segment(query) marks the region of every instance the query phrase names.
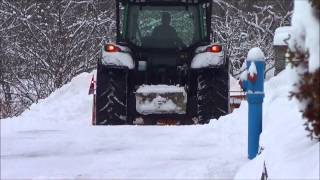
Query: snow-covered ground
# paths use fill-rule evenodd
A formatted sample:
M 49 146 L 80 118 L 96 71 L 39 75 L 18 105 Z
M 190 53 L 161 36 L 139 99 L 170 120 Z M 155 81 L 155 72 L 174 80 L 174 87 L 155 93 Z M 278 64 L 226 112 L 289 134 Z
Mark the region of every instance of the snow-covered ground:
M 232 178 L 241 165 L 248 161 L 246 157 L 246 103 L 243 103 L 243 107 L 232 114 L 222 118 L 218 121 L 214 120 L 209 125 L 181 126 L 103 126 L 95 127 L 91 126 L 91 96 L 87 96 L 88 86 L 93 74 L 85 73 L 77 77 L 70 83 L 55 92 L 48 98 L 34 105 L 20 117 L 9 119 L 1 120 L 1 178 L 7 179 L 16 178 L 82 178 L 86 179 L 101 178 L 183 178 Z

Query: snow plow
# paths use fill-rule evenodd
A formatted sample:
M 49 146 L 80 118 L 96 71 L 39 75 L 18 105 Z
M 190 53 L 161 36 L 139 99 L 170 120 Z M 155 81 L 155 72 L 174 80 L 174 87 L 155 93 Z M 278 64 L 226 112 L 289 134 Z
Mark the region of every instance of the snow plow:
M 102 55 L 97 64 L 96 97 L 94 104 L 94 125 L 114 125 L 135 124 L 137 119 L 142 119 L 143 124 L 156 124 L 164 120 L 176 120 L 177 124 L 207 124 L 212 118 L 217 118 L 229 112 L 229 63 L 226 51 L 222 44 L 215 42 L 211 28 L 211 14 L 212 4 L 211 0 L 116 0 L 116 23 L 117 35 L 116 42 L 107 42 L 102 49 Z

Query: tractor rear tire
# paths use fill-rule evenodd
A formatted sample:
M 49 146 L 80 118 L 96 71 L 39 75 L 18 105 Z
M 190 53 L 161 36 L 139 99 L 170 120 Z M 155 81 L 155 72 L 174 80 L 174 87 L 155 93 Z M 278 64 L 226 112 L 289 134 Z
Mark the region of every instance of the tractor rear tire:
M 199 73 L 197 79 L 197 104 L 198 124 L 206 124 L 210 122 L 210 119 L 217 119 L 221 116 L 228 114 L 229 110 L 229 76 L 227 71 L 223 69 L 214 69 L 213 71 L 209 69 Z
M 96 118 L 97 125 L 121 125 L 128 124 L 127 119 L 129 119 L 127 115 L 127 74 L 126 70 L 122 69 L 108 69 L 100 66 L 103 65 L 98 65 L 97 73 L 96 106 L 97 120 Z

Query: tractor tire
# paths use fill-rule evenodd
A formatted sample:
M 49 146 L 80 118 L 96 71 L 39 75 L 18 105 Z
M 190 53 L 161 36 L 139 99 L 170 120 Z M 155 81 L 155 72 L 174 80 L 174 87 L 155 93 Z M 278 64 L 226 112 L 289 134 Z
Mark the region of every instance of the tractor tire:
M 97 78 L 96 101 L 96 114 L 97 112 L 96 121 L 97 125 L 118 125 L 131 124 L 127 115 L 127 85 L 128 87 L 127 80 L 127 71 L 123 69 L 108 69 L 98 64 L 97 73 Z
M 228 114 L 229 110 L 229 78 L 228 71 L 222 69 L 218 69 L 210 70 L 210 69 L 199 73 L 197 79 L 197 104 L 198 124 L 206 124 L 210 122 L 210 119 L 217 119 L 221 116 Z

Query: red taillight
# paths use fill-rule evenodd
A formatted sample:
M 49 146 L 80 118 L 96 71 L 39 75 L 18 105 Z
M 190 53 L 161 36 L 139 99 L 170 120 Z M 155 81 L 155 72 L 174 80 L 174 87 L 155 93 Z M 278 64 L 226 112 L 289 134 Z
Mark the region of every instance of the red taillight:
M 119 47 L 116 46 L 112 44 L 106 44 L 105 47 L 105 51 L 108 52 L 118 52 L 119 51 Z
M 209 51 L 214 53 L 218 53 L 222 51 L 222 46 L 220 45 L 214 45 L 210 47 L 209 50 Z

